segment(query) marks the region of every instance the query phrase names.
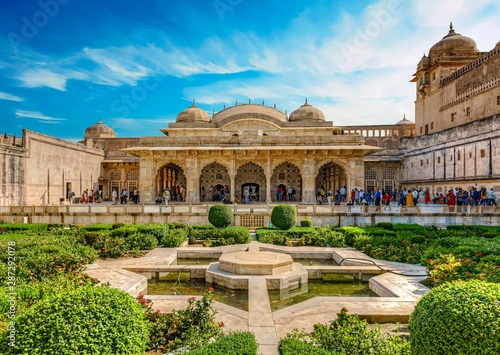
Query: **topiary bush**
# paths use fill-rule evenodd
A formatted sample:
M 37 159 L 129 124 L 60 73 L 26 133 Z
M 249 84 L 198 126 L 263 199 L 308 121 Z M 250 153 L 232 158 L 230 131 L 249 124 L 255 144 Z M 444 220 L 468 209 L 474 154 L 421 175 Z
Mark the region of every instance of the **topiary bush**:
M 293 206 L 286 204 L 280 204 L 273 208 L 271 216 L 271 220 L 272 224 L 278 228 L 283 230 L 287 230 L 291 228 L 295 225 L 297 216 L 296 210 Z
M 3 343 L 0 347 L 8 354 L 28 354 L 32 355 L 47 354 L 144 354 L 148 340 L 148 328 L 140 305 L 128 294 L 120 290 L 104 287 L 83 287 L 71 291 L 58 293 L 52 297 L 42 300 L 23 314 L 16 318 L 16 330 L 15 347 L 7 346 L 6 333 L 2 337 Z
M 228 226 L 233 222 L 234 216 L 233 212 L 230 207 L 224 204 L 216 204 L 211 207 L 209 211 L 208 218 L 209 222 L 214 226 L 218 228 L 224 228 Z
M 300 222 L 300 226 L 303 227 L 312 227 L 312 220 L 301 220 Z
M 433 289 L 418 302 L 410 318 L 410 338 L 412 353 L 416 355 L 439 354 L 498 354 L 500 350 L 500 284 L 488 283 L 475 280 L 464 282 L 449 282 Z
M 221 337 L 212 343 L 189 352 L 188 355 L 225 355 L 229 354 L 234 355 L 257 355 L 257 350 L 258 346 L 256 342 L 254 334 L 250 332 L 235 332 Z

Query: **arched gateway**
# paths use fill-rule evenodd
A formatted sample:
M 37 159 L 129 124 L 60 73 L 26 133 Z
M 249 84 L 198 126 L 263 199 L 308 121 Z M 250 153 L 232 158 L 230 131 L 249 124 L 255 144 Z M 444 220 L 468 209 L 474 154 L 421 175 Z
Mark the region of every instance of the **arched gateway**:
M 194 104 L 179 114 L 175 123 L 169 123 L 168 128 L 161 129 L 165 137 L 142 137 L 135 147 L 127 148 L 120 151 L 139 156 L 141 201 L 154 201 L 154 196 L 168 186 L 186 185 L 186 203 L 199 203 L 205 190 L 205 201 L 212 201 L 208 195 L 211 186 L 228 186 L 231 202 L 238 196 L 242 199 L 246 190 L 250 193 L 252 202 L 269 203 L 278 201 L 277 189 L 281 187 L 281 200 L 289 202 L 289 189 L 295 190 L 295 198 L 290 202 L 315 203 L 316 187 L 321 184 L 334 190 L 344 186 L 351 188 L 364 186 L 364 156 L 379 149 L 365 145 L 362 135 L 342 135 L 340 128 L 325 120 L 323 113 L 306 102 L 290 114 L 265 105 L 247 104 L 226 108 L 212 116 Z M 333 158 L 328 163 L 328 156 Z

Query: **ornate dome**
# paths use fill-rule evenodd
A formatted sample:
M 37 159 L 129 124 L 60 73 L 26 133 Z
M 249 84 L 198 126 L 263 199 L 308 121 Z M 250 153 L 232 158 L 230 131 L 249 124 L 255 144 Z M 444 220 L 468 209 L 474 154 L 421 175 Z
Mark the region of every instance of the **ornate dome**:
M 176 122 L 210 122 L 210 116 L 207 112 L 196 106 L 195 102 L 193 99 L 193 104 L 189 107 L 178 114 L 176 118 Z
M 429 51 L 429 58 L 433 61 L 442 56 L 467 55 L 467 56 L 472 55 L 479 53 L 474 40 L 468 37 L 462 35 L 454 31 L 452 23 L 450 23 L 450 28 L 449 33 L 445 36 L 441 40 L 431 47 Z
M 324 115 L 319 109 L 315 108 L 307 102 L 307 97 L 304 105 L 294 111 L 290 114 L 289 121 L 291 122 L 295 121 L 308 120 L 318 120 L 325 121 L 325 119 Z
M 396 125 L 404 125 L 409 124 L 413 124 L 415 123 L 407 119 L 405 113 L 403 119 L 396 123 Z
M 102 122 L 102 119 L 100 119 L 99 122 L 89 127 L 85 130 L 84 139 L 105 138 L 115 138 L 116 134 L 114 130 L 113 129 Z

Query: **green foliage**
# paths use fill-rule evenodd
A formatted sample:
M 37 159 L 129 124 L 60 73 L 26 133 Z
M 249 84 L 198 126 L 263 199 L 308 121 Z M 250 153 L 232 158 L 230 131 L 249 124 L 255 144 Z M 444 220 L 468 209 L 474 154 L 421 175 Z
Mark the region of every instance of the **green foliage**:
M 39 234 L 47 231 L 47 225 L 45 224 L 41 224 L 19 223 L 10 223 L 8 224 L 2 224 L 1 226 L 4 231 L 4 233 L 9 233 L 22 231 L 27 232 L 31 232 L 32 236 L 34 234 Z
M 220 231 L 220 237 L 226 239 L 234 238 L 234 243 L 239 244 L 246 244 L 251 242 L 251 240 L 250 231 L 245 227 L 230 226 L 221 230 Z
M 132 250 L 136 251 L 141 250 L 151 250 L 156 248 L 158 244 L 157 237 L 151 234 L 147 234 L 139 232 L 132 234 L 127 237 L 126 242 L 128 250 Z
M 143 225 L 137 225 L 138 232 L 142 234 L 146 234 L 155 236 L 157 240 L 157 244 L 160 244 L 163 238 L 167 233 L 169 229 L 169 226 L 165 224 L 147 224 Z
M 388 222 L 380 222 L 376 224 L 375 227 L 388 230 L 394 230 L 394 225 L 392 223 Z
M 296 222 L 297 217 L 297 213 L 294 207 L 290 205 L 286 204 L 279 204 L 273 208 L 271 216 L 271 221 L 273 225 L 282 230 L 288 230 L 294 226 Z
M 172 248 L 178 247 L 182 245 L 187 239 L 187 230 L 183 228 L 175 228 L 173 229 L 169 229 L 166 233 L 166 234 L 163 238 L 161 243 L 163 247 Z
M 334 247 L 345 247 L 346 245 L 344 235 L 335 230 L 323 227 L 293 227 L 286 231 L 275 228 L 261 228 L 257 229 L 256 233 L 258 241 L 264 243 L 268 243 L 278 245 L 291 245 L 295 242 L 296 245 L 301 246 L 306 245 L 323 247 L 327 246 Z
M 354 240 L 357 236 L 364 235 L 366 234 L 364 229 L 360 227 L 348 226 L 344 226 L 339 228 L 335 228 L 335 230 L 339 230 L 343 235 L 344 233 L 346 244 L 350 246 L 353 246 L 354 242 Z
M 303 227 L 312 227 L 312 220 L 301 220 L 300 222 L 300 226 Z
M 311 347 L 304 347 L 305 353 L 299 346 L 296 341 L 283 342 L 283 346 L 287 345 L 299 350 L 295 354 L 309 354 L 309 350 L 314 354 L 363 355 L 367 354 L 404 355 L 410 355 L 410 347 L 408 342 L 397 336 L 383 338 L 378 327 L 373 330 L 369 329 L 366 321 L 362 320 L 356 315 L 349 315 L 346 308 L 342 308 L 341 312 L 337 314 L 337 318 L 330 326 L 318 324 L 314 325 L 314 330 L 311 334 L 298 333 L 288 336 L 288 339 L 296 339 L 312 345 L 327 352 L 312 352 L 316 350 Z M 280 354 L 293 354 L 293 352 L 282 352 L 282 346 L 280 341 Z
M 232 223 L 234 218 L 234 214 L 230 207 L 224 204 L 216 204 L 212 206 L 209 210 L 208 219 L 211 224 L 217 228 L 224 228 L 228 226 Z
M 116 289 L 101 287 L 83 287 L 71 291 L 58 293 L 52 297 L 42 300 L 23 314 L 16 318 L 16 347 L 10 347 L 6 344 L 8 339 L 4 333 L 0 347 L 8 354 L 118 354 L 143 354 L 147 343 L 147 327 L 141 308 L 134 299 L 124 292 Z
M 317 355 L 334 355 L 340 353 L 333 353 L 327 350 L 323 349 L 299 339 L 291 337 L 287 337 L 282 339 L 279 344 L 278 350 L 280 355 L 296 355 L 300 354 Z
M 413 355 L 442 354 L 498 354 L 500 349 L 500 310 L 499 306 L 500 294 L 500 285 L 478 281 L 471 281 L 467 282 L 450 282 L 433 289 L 418 302 L 410 318 L 410 339 Z
M 170 351 L 182 347 L 187 347 L 193 349 L 208 344 L 209 340 L 222 334 L 222 328 L 224 324 L 215 322 L 214 319 L 216 312 L 212 305 L 213 301 L 213 289 L 207 290 L 202 298 L 197 300 L 196 297 L 189 298 L 187 308 L 183 310 L 175 310 L 170 314 L 161 313 L 153 310 L 150 304 L 144 299 L 144 295 L 139 295 L 138 300 L 143 308 L 143 312 L 148 323 L 150 338 L 148 346 L 148 350 Z
M 138 232 L 138 228 L 136 226 L 132 225 L 126 225 L 121 227 L 113 229 L 110 233 L 110 237 L 115 238 L 125 238 L 125 239 L 130 235 L 134 234 Z
M 257 355 L 257 345 L 254 334 L 250 332 L 234 332 L 220 337 L 214 342 L 210 344 L 188 352 L 188 355 L 229 355 L 227 354 L 236 355 Z M 296 355 L 300 353 L 295 353 Z
M 82 230 L 91 232 L 100 231 L 107 231 L 112 229 L 114 225 L 110 224 L 90 224 L 92 225 L 88 225 L 82 228 Z
M 18 263 L 16 270 L 16 275 L 17 279 L 42 280 L 45 276 L 64 274 L 71 274 L 80 272 L 85 264 L 91 263 L 97 259 L 97 252 L 92 248 L 76 243 L 75 237 L 63 236 L 39 236 L 41 237 L 24 238 L 16 241 L 16 260 Z M 0 240 L 0 250 L 8 250 L 8 240 Z M 0 262 L 7 264 L 8 260 L 7 252 L 0 254 Z M 5 280 L 0 280 L 3 285 Z

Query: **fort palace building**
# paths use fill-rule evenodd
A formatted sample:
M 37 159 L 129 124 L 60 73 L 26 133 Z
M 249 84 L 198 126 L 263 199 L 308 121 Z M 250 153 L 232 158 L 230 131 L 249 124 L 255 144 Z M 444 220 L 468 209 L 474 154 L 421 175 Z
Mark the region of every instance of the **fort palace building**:
M 19 205 L 56 204 L 67 198 L 70 190 L 78 196 L 86 189 L 100 189 L 105 199 L 110 199 L 112 189 L 139 189 L 141 202 L 150 203 L 168 187 L 180 186 L 186 189 L 185 202 L 198 203 L 209 200 L 211 189 L 228 187 L 231 201 L 249 191 L 253 201 L 272 203 L 277 201 L 276 189 L 293 190 L 296 203 L 313 204 L 318 187 L 323 186 L 325 190 L 382 188 L 389 192 L 405 187 L 428 189 L 434 194 L 459 186 L 467 190 L 473 186 L 485 186 L 500 190 L 500 42 L 489 52 L 479 52 L 473 39 L 457 34 L 450 24 L 449 32 L 424 55 L 418 64 L 412 80 L 416 85 L 415 124 L 404 117 L 391 125 L 337 126 L 306 99 L 304 104 L 289 114 L 261 103 L 237 103 L 211 115 L 197 106 L 195 102 L 177 115 L 176 121 L 159 128 L 161 134 L 151 137 L 117 138 L 113 129 L 101 121 L 87 128 L 82 141 L 78 144 L 26 130 L 22 137 L 0 136 L 0 205 Z

